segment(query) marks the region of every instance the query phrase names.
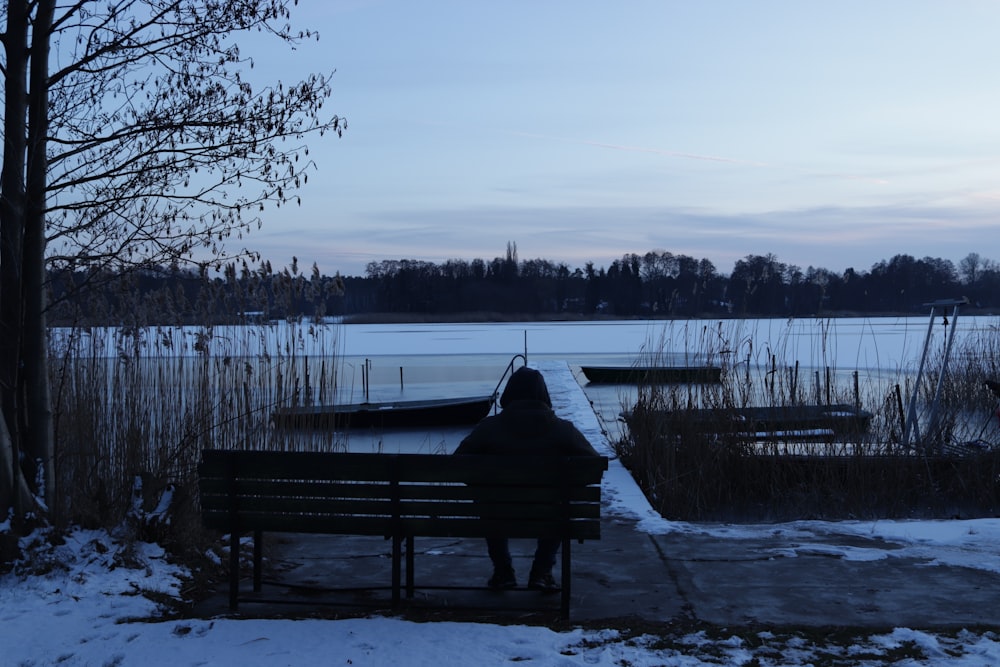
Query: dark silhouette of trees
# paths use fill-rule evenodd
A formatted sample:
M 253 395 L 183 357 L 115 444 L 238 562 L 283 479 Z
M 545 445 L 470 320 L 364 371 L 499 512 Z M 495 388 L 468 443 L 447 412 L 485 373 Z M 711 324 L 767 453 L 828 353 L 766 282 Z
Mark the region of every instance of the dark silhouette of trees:
M 895 256 L 888 261 L 882 261 L 874 265 L 868 276 L 868 293 L 874 307 L 879 310 L 908 312 L 919 308 L 920 304 L 933 300 L 952 297 L 960 290 L 957 272 L 952 261 L 928 257 L 918 260 L 909 255 L 902 254 Z
M 779 262 L 773 254 L 762 255 L 750 255 L 736 262 L 729 281 L 728 295 L 734 306 L 733 312 L 745 316 L 756 316 L 786 312 L 786 274 L 788 267 L 784 264 Z
M 649 308 L 639 308 L 643 303 L 642 298 L 643 292 L 640 271 L 641 259 L 635 254 L 631 254 L 612 262 L 607 271 L 604 282 L 606 293 L 606 301 L 611 305 L 611 313 L 620 316 L 630 317 L 638 315 Z
M 831 316 L 841 314 L 924 314 L 924 304 L 938 299 L 965 296 L 978 308 L 1000 308 L 1000 265 L 978 256 L 963 259 L 960 270 L 949 260 L 898 255 L 875 264 L 869 272 L 849 268 L 841 274 L 819 267 L 802 268 L 781 262 L 772 254 L 747 256 L 737 261 L 730 275 L 720 274 L 711 261 L 657 250 L 641 255 L 627 254 L 603 269 L 588 261 L 582 269 L 540 258 L 517 260 L 516 247 L 509 243 L 506 254 L 490 259 L 450 259 L 440 264 L 416 259 L 386 260 L 369 263 L 364 277 L 325 278 L 314 265 L 310 277 L 299 273 L 294 260 L 290 269 L 274 272 L 265 264 L 258 269 L 227 267 L 224 280 L 212 280 L 174 267 L 142 273 L 130 288 L 172 304 L 161 309 L 179 321 L 202 324 L 239 322 L 251 302 L 260 303 L 260 294 L 293 294 L 280 299 L 268 296 L 263 317 L 275 319 L 332 315 L 342 316 L 389 313 L 411 317 L 484 313 L 507 317 L 790 317 Z M 114 293 L 112 289 L 100 305 L 84 313 L 88 324 L 115 322 L 113 314 L 121 305 Z M 200 294 L 206 284 L 223 293 L 206 298 Z M 214 303 L 214 311 L 199 304 Z
M 602 294 L 604 286 L 605 272 L 604 268 L 595 269 L 593 262 L 587 262 L 585 266 L 585 277 L 586 285 L 584 307 L 584 313 L 588 314 L 603 313 L 606 309 L 606 303 L 602 299 Z
M 991 302 L 1000 291 L 1000 266 L 997 262 L 983 258 L 977 253 L 973 252 L 961 260 L 958 268 L 960 279 L 967 291 L 966 295 L 974 305 L 980 305 Z

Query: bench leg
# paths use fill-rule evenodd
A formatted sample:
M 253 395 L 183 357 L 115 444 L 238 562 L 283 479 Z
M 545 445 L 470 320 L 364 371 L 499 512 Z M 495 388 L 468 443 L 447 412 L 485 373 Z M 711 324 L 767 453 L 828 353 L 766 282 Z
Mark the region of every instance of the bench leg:
M 400 604 L 401 574 L 401 549 L 402 537 L 395 535 L 392 538 L 392 606 L 396 607 Z
M 261 590 L 262 568 L 262 531 L 258 530 L 254 532 L 253 568 L 253 591 L 258 594 Z
M 569 618 L 570 601 L 571 567 L 571 544 L 572 540 L 564 538 L 562 547 L 561 584 L 561 606 L 560 610 L 561 618 L 565 620 Z
M 408 535 L 406 542 L 406 597 L 411 599 L 414 595 L 414 535 Z
M 229 607 L 231 611 L 236 611 L 238 606 L 239 583 L 240 545 L 240 537 L 238 531 L 234 528 L 230 534 L 229 584 Z

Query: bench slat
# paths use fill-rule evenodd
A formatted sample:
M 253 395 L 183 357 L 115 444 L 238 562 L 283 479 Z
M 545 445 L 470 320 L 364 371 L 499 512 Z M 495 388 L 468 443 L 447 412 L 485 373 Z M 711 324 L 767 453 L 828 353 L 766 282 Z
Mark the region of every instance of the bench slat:
M 514 498 L 521 501 L 542 502 L 562 500 L 564 492 L 569 500 L 581 502 L 600 502 L 600 487 L 572 486 L 566 489 L 549 486 L 513 486 L 509 484 L 483 484 L 472 486 L 461 484 L 424 484 L 404 483 L 399 486 L 399 496 L 405 499 L 438 498 L 448 500 L 474 499 L 489 500 L 508 500 Z M 357 482 L 353 483 L 257 480 L 238 480 L 234 484 L 225 478 L 202 478 L 199 485 L 202 497 L 227 497 L 231 489 L 240 495 L 277 495 L 326 498 L 384 498 L 390 493 L 388 483 Z
M 498 504 L 532 504 L 546 506 L 565 501 L 576 504 L 598 504 L 600 500 L 600 489 L 589 487 L 570 488 L 564 495 L 557 489 L 529 488 L 512 491 L 510 487 L 434 487 L 399 486 L 397 494 L 390 491 L 388 485 L 349 485 L 336 489 L 319 489 L 295 485 L 264 484 L 253 485 L 238 481 L 233 488 L 239 498 L 286 499 L 289 503 L 326 501 L 332 505 L 353 503 L 386 501 L 395 495 L 403 502 L 413 503 L 420 501 L 461 503 L 466 502 L 490 502 Z M 231 497 L 226 491 L 226 484 L 219 480 L 211 480 L 201 485 L 201 507 L 228 507 Z
M 278 452 L 205 450 L 198 475 L 209 477 L 224 477 L 234 462 L 238 462 L 238 473 L 241 477 L 264 479 L 358 480 L 388 479 L 391 471 L 396 464 L 391 457 L 377 454 L 312 452 Z
M 599 506 L 576 503 L 566 505 L 547 503 L 503 503 L 471 502 L 463 503 L 430 501 L 428 502 L 403 502 L 399 509 L 401 516 L 472 517 L 514 519 L 529 522 L 533 520 L 548 520 L 564 518 L 575 519 L 599 519 Z
M 276 496 L 261 497 L 257 496 L 241 496 L 239 500 L 238 513 L 242 515 L 250 513 L 264 512 L 291 515 L 345 515 L 368 516 L 375 518 L 393 515 L 393 506 L 390 500 L 368 500 L 312 498 L 296 498 Z M 212 505 L 209 509 L 229 511 L 228 504 L 220 502 Z
M 490 482 L 551 484 L 554 478 L 571 485 L 598 483 L 607 466 L 607 460 L 602 457 L 534 457 L 530 465 L 524 460 L 501 456 L 450 456 L 446 455 L 286 452 L 237 452 L 241 455 L 236 459 L 229 455 L 236 453 L 219 450 L 205 450 L 199 472 L 201 478 L 226 477 L 234 460 L 238 461 L 237 476 L 244 479 L 289 479 L 370 481 L 393 479 L 396 473 L 409 481 L 436 482 Z
M 400 489 L 400 498 L 407 499 L 475 500 L 479 501 L 552 503 L 566 500 L 572 502 L 600 503 L 600 486 L 558 488 L 554 487 L 497 485 L 455 486 L 401 484 Z
M 387 518 L 378 519 L 368 516 L 322 516 L 290 515 L 275 513 L 258 513 L 254 512 L 241 515 L 240 526 L 248 530 L 257 530 L 269 532 L 318 533 L 336 535 L 346 535 L 387 536 L 392 535 L 393 521 Z M 230 517 L 226 512 L 203 512 L 203 520 L 206 526 L 228 532 L 231 528 Z
M 529 460 L 502 456 L 485 456 L 479 455 L 447 456 L 453 462 L 443 466 L 434 455 L 399 455 L 400 464 L 406 467 L 406 479 L 410 481 L 439 482 L 496 483 L 532 485 L 536 484 L 551 485 L 555 479 L 570 486 L 599 483 L 608 463 L 603 457 L 533 457 Z
M 232 482 L 225 478 L 203 478 L 199 485 L 202 495 L 226 496 L 232 491 L 239 495 L 280 496 L 294 496 L 324 498 L 385 498 L 389 493 L 389 483 L 359 482 L 355 483 L 335 482 L 277 481 L 273 480 L 241 479 Z

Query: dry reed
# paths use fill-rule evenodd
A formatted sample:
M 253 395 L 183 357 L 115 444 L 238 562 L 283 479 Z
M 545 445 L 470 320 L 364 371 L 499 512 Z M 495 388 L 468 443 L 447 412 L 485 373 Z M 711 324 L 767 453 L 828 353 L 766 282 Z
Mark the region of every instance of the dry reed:
M 275 407 L 330 400 L 338 392 L 338 325 L 292 318 L 277 323 L 207 326 L 142 326 L 141 304 L 131 304 L 127 326 L 99 328 L 67 327 L 53 330 L 50 367 L 53 379 L 59 507 L 51 509 L 62 522 L 105 527 L 126 525 L 132 517 L 150 514 L 166 493 L 172 497 L 171 522 L 158 524 L 158 540 L 187 539 L 179 534 L 197 530 L 196 469 L 202 449 L 330 450 L 344 446 L 336 434 L 274 429 L 268 422 Z M 210 298 L 219 298 L 216 284 L 206 283 L 198 310 L 213 311 Z M 283 289 L 303 291 L 290 275 Z M 164 302 L 153 303 L 161 318 Z M 264 294 L 265 302 L 275 302 L 275 294 Z M 253 308 L 252 302 L 242 301 L 240 308 Z
M 752 336 L 736 340 L 723 323 L 702 329 L 695 344 L 685 341 L 696 354 L 682 361 L 722 366 L 722 383 L 698 385 L 641 385 L 635 406 L 625 406 L 629 427 L 615 448 L 655 508 L 665 517 L 681 520 L 708 521 L 978 516 L 992 516 L 1000 507 L 1000 453 L 983 440 L 984 433 L 996 441 L 996 396 L 989 395 L 983 380 L 996 376 L 1000 349 L 994 331 L 972 336 L 956 349 L 942 385 L 936 417 L 918 442 L 904 442 L 904 402 L 914 389 L 925 404 L 931 399 L 942 371 L 940 360 L 929 368 L 919 387 L 913 388 L 913 378 L 901 371 L 895 381 L 859 379 L 858 372 L 837 371 L 828 351 L 825 326 L 821 321 L 810 367 L 822 368 L 803 375 L 798 364 L 789 362 L 780 342 L 775 349 L 755 350 Z M 823 433 L 803 440 L 801 434 L 749 432 L 740 422 L 748 406 L 798 406 L 812 403 L 820 405 L 846 404 L 871 412 L 870 428 L 859 432 Z M 677 347 L 677 341 L 660 339 L 652 344 L 638 365 L 677 365 L 680 360 L 659 351 Z M 696 420 L 697 410 L 712 409 L 716 421 L 710 430 Z

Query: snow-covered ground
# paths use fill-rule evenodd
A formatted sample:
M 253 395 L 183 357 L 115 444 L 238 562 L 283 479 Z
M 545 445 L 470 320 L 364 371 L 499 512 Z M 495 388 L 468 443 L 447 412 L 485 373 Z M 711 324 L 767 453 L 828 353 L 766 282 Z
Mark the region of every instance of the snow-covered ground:
M 225 618 L 158 620 L 160 599 L 181 597 L 187 573 L 169 561 L 162 549 L 154 544 L 121 542 L 105 532 L 75 530 L 59 545 L 50 545 L 41 533 L 22 540 L 30 559 L 0 578 L 0 665 L 244 665 L 478 665 L 524 663 L 537 666 L 594 665 L 643 667 L 657 665 L 943 665 L 980 666 L 1000 664 L 1000 634 L 979 628 L 949 634 L 904 627 L 881 633 L 843 633 L 834 640 L 826 633 L 791 633 L 778 629 L 753 632 L 665 629 L 657 634 L 623 628 L 580 628 L 561 630 L 535 626 L 448 622 L 419 623 L 383 616 L 343 620 L 244 620 Z M 1000 571 L 1000 520 L 971 521 L 798 522 L 781 526 L 789 532 L 855 532 L 882 537 L 892 544 L 894 552 L 837 547 L 842 558 L 865 559 L 897 557 L 905 549 L 911 554 L 932 555 L 941 563 Z M 614 460 L 604 482 L 609 512 L 637 518 L 637 530 L 655 532 L 712 530 L 736 541 L 776 526 L 703 526 L 665 521 L 653 512 L 625 469 Z M 546 376 L 557 412 L 575 422 L 597 446 L 611 452 L 592 410 L 565 363 L 543 362 L 537 365 Z

